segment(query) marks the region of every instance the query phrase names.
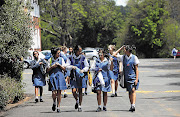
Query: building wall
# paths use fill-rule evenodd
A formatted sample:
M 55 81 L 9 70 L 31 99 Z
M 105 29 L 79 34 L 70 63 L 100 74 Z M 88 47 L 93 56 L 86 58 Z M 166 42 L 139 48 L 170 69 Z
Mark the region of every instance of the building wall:
M 40 22 L 40 18 L 39 20 L 40 16 L 40 11 L 38 3 L 38 0 L 32 0 L 30 1 L 31 3 L 31 7 L 32 5 L 33 9 L 30 13 L 32 18 L 32 20 L 34 23 L 34 25 L 32 33 L 33 43 L 31 47 L 34 51 L 35 50 L 41 51 L 41 30 L 39 26 Z

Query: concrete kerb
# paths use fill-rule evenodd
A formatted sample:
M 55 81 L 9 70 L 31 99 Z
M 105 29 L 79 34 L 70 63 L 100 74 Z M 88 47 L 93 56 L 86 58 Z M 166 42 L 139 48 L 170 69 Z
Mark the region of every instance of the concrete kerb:
M 8 110 L 9 110 L 17 107 L 25 102 L 26 102 L 33 98 L 35 96 L 31 94 L 24 94 L 24 99 L 21 100 L 16 103 L 12 104 L 8 104 L 5 108 L 4 110 L 0 110 L 0 117 L 6 116 L 5 115 Z

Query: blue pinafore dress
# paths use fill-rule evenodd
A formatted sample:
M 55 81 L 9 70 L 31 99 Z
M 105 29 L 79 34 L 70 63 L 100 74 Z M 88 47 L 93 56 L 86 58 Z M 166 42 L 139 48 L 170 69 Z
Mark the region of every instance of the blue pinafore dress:
M 71 72 L 70 78 L 71 76 L 70 82 L 71 88 L 86 88 L 86 85 L 85 78 L 80 76 L 78 73 L 75 72 L 77 71 L 72 69 Z M 75 66 L 82 70 L 85 66 L 84 65 L 85 56 L 81 55 L 81 57 L 77 58 L 73 58 L 73 56 L 71 56 L 70 61 L 71 61 L 71 65 Z
M 52 86 L 51 89 L 52 91 L 57 90 L 66 90 L 67 88 L 64 75 L 61 68 L 59 67 L 57 67 L 53 69 L 49 72 L 50 80 L 50 82 Z M 57 62 L 62 65 L 62 58 L 60 57 L 55 60 L 52 60 L 51 66 Z
M 61 53 L 60 54 L 60 58 L 61 56 L 64 60 L 66 64 L 67 63 L 68 57 L 65 55 Z M 66 70 L 66 72 L 64 72 L 64 77 L 67 78 L 65 77 L 70 76 L 70 70 Z
M 97 77 L 92 79 L 95 79 L 93 81 L 94 87 L 95 85 L 95 90 L 100 90 L 104 92 L 110 92 L 111 90 L 111 83 L 110 85 L 111 75 L 112 77 L 110 70 L 108 68 L 109 61 L 108 60 L 101 62 L 101 60 L 99 59 L 97 59 L 96 62 L 95 74 L 97 74 L 99 70 L 100 67 L 102 69 L 101 73 L 102 72 L 103 77 L 105 84 L 105 86 L 101 86 L 100 83 L 100 81 L 99 81 L 97 76 L 96 75 L 93 77 Z
M 133 86 L 135 89 L 136 90 L 137 90 L 139 86 L 139 79 L 138 77 L 138 82 L 136 86 L 134 83 L 136 79 L 136 76 L 134 63 L 135 59 L 135 55 L 131 55 L 133 56 L 129 59 L 130 60 L 126 59 L 125 55 L 123 58 L 123 68 L 125 81 L 126 85 L 127 91 L 132 92 Z
M 116 81 L 118 79 L 119 67 L 119 63 L 117 57 L 115 57 L 110 54 L 109 54 L 113 59 L 113 69 L 114 77 L 110 78 L 113 79 Z
M 42 67 L 46 67 L 46 63 L 42 58 L 38 63 L 38 61 L 34 60 L 31 62 L 31 67 L 33 71 L 32 79 L 33 83 L 33 86 L 45 86 L 46 84 L 45 77 L 45 73 L 42 73 Z M 42 62 L 43 62 L 45 66 L 39 64 L 39 62 Z

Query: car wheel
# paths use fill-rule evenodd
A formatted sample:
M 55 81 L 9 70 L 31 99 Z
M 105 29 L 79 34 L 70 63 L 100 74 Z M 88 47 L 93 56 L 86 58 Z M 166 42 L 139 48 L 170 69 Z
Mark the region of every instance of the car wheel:
M 23 63 L 23 68 L 26 69 L 29 67 L 29 64 L 26 62 Z

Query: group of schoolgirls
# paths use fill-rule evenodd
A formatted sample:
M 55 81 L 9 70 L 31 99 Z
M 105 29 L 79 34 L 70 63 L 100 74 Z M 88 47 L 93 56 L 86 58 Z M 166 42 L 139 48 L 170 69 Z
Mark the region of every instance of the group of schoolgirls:
M 40 71 L 41 74 L 40 67 L 42 63 L 46 69 L 46 71 L 49 75 L 50 79 L 49 80 L 49 85 L 51 85 L 50 89 L 52 90 L 52 94 L 53 102 L 52 109 L 54 112 L 57 108 L 57 112 L 60 112 L 61 92 L 62 91 L 67 89 L 67 84 L 69 83 L 72 89 L 72 93 L 75 99 L 75 109 L 78 109 L 79 112 L 82 112 L 82 108 L 81 108 L 83 92 L 82 91 L 83 88 L 87 88 L 87 77 L 86 79 L 88 70 L 94 71 L 93 81 L 92 86 L 92 91 L 97 93 L 97 97 L 98 107 L 96 112 L 100 112 L 102 110 L 107 111 L 106 105 L 107 103 L 107 92 L 110 92 L 112 87 L 112 93 L 111 97 L 117 96 L 118 74 L 124 72 L 124 82 L 129 93 L 129 98 L 131 105 L 130 111 L 135 111 L 136 94 L 135 90 L 137 90 L 139 85 L 138 72 L 138 66 L 139 62 L 138 57 L 132 54 L 132 47 L 128 46 L 123 46 L 115 52 L 115 46 L 111 45 L 108 48 L 110 54 L 107 54 L 102 50 L 99 51 L 99 57 L 92 63 L 91 68 L 86 57 L 82 53 L 82 49 L 79 45 L 74 48 L 74 54 L 66 55 L 67 47 L 62 48 L 62 53 L 59 48 L 52 48 L 51 51 L 52 57 L 48 61 L 48 65 L 42 62 L 38 62 L 38 56 L 34 61 L 34 67 L 32 67 L 33 70 Z M 38 82 L 44 82 L 40 77 L 40 75 L 35 76 L 33 78 L 35 82 L 33 82 L 35 87 L 35 94 L 37 94 L 37 89 L 40 88 L 41 93 L 42 88 L 45 84 L 35 83 Z M 101 93 L 103 93 L 103 109 L 101 109 Z M 121 55 L 117 54 L 124 49 L 125 54 Z M 42 101 L 42 94 L 40 94 L 40 101 Z M 35 101 L 39 101 L 37 95 Z M 119 64 L 122 65 L 119 70 Z M 33 54 L 37 52 L 36 50 Z

